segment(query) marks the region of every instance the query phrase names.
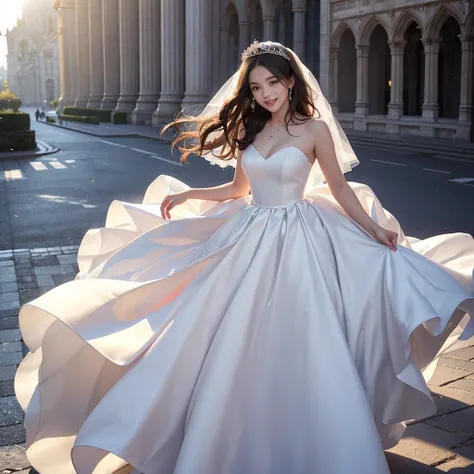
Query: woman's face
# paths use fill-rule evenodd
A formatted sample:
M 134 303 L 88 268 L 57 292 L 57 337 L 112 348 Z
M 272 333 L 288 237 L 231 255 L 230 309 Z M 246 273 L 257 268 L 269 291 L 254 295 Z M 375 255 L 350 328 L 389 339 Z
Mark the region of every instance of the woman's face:
M 290 79 L 287 84 L 280 82 L 266 67 L 259 65 L 252 69 L 249 75 L 249 85 L 255 100 L 259 105 L 272 113 L 277 112 L 288 100 L 289 94 L 288 89 L 293 86 L 294 80 Z

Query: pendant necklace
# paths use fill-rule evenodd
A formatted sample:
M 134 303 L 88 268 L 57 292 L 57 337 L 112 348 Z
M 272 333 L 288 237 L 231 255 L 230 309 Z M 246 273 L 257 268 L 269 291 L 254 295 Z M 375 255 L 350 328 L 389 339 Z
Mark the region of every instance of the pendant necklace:
M 286 124 L 281 124 L 277 129 L 273 129 L 270 125 L 269 127 L 270 133 L 269 140 L 273 140 L 275 134 L 279 132 L 283 127 Z

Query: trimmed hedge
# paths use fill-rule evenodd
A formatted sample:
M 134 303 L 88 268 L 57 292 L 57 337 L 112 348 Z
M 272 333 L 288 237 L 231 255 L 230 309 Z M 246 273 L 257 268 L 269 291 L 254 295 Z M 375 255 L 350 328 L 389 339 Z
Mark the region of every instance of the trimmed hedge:
M 56 119 L 53 117 L 46 117 L 46 122 L 51 123 L 56 123 Z
M 127 113 L 125 112 L 113 112 L 112 117 L 112 122 L 115 124 L 127 124 Z
M 110 110 L 101 110 L 103 109 L 99 110 L 99 118 L 100 122 L 109 123 L 112 121 L 112 111 Z
M 80 116 L 68 115 L 62 114 L 64 115 L 60 115 L 60 119 L 66 121 L 77 122 L 81 123 L 94 124 L 99 124 L 99 119 L 98 117 L 90 116 Z
M 6 99 L 0 99 L 0 110 L 12 109 L 15 112 L 17 112 L 21 106 L 23 102 L 19 99 L 10 99 L 12 100 Z
M 21 151 L 36 150 L 35 131 L 24 131 L 16 131 L 0 132 L 0 152 L 10 152 Z
M 0 112 L 0 132 L 26 131 L 30 129 L 30 118 L 29 114 L 23 113 L 18 113 Z
M 98 118 L 100 122 L 106 122 L 111 123 L 111 118 L 112 110 L 106 110 L 91 108 L 84 108 L 74 107 L 68 106 L 63 109 L 63 115 L 82 117 L 93 117 Z

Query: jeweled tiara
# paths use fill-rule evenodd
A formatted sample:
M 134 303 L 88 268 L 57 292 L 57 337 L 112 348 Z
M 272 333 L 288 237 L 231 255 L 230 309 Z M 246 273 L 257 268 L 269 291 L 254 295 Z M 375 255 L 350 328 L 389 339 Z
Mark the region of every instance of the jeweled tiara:
M 242 61 L 246 59 L 251 57 L 256 56 L 263 54 L 271 54 L 278 55 L 284 58 L 290 62 L 290 57 L 283 51 L 279 48 L 265 43 L 261 43 L 256 40 L 242 53 L 241 57 Z

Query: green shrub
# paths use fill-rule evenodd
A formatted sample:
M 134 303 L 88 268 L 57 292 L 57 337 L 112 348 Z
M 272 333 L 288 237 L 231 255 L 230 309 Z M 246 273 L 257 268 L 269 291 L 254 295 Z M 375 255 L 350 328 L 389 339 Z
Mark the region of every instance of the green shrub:
M 50 116 L 46 117 L 46 122 L 51 123 L 56 123 L 56 119 L 53 117 L 48 117 Z
M 112 118 L 112 111 L 110 110 L 106 110 L 100 109 L 99 112 L 99 118 L 100 122 L 109 123 L 111 122 Z
M 125 112 L 113 112 L 112 115 L 112 122 L 115 124 L 127 124 L 127 113 Z
M 17 99 L 17 97 L 14 93 L 9 90 L 4 90 L 0 91 L 0 100 L 13 100 Z
M 99 118 L 100 116 L 100 110 L 98 109 L 90 108 L 86 108 L 72 107 L 68 106 L 63 109 L 63 114 L 66 115 L 74 116 L 87 117 L 95 117 Z
M 54 100 L 50 102 L 51 108 L 52 106 L 55 110 L 57 108 L 59 104 L 59 100 Z
M 30 130 L 30 118 L 29 114 L 23 113 L 18 113 L 0 112 L 0 132 L 21 131 Z
M 111 118 L 112 110 L 106 110 L 91 108 L 67 107 L 63 108 L 63 114 L 65 115 L 81 117 L 94 117 L 98 118 L 100 122 L 106 122 L 111 123 Z
M 36 148 L 35 131 L 24 131 L 16 131 L 0 132 L 0 152 L 11 152 L 20 151 L 35 150 Z
M 22 101 L 19 99 L 15 99 L 10 102 L 11 109 L 12 108 L 16 113 L 19 110 L 22 104 Z
M 99 119 L 98 117 L 88 116 L 78 116 L 63 114 L 64 115 L 60 115 L 60 119 L 66 121 L 77 122 L 81 123 L 94 124 L 99 124 Z

